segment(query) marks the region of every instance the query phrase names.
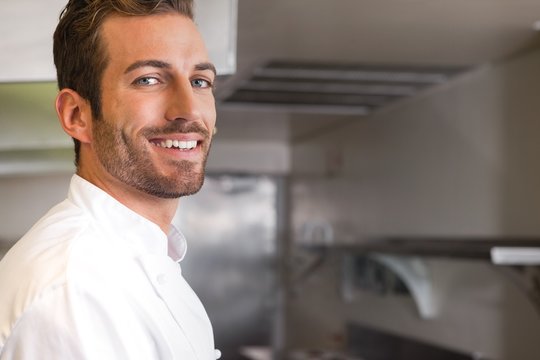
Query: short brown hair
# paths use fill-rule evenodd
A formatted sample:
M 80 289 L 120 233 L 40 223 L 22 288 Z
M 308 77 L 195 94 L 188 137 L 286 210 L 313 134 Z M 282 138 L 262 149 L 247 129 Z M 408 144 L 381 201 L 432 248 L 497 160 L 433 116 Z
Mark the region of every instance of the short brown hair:
M 101 119 L 101 78 L 108 62 L 106 50 L 104 45 L 100 38 L 100 32 L 101 26 L 106 18 L 113 14 L 125 16 L 141 16 L 173 12 L 178 13 L 193 19 L 193 0 L 69 0 L 66 6 L 60 14 L 60 20 L 54 34 L 53 52 L 59 89 L 70 88 L 89 101 L 94 119 Z M 75 163 L 78 167 L 80 143 L 75 138 Z

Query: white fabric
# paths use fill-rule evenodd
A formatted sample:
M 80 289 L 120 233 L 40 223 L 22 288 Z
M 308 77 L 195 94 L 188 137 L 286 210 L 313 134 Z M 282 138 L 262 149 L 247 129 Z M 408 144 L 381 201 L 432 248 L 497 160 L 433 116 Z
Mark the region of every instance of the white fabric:
M 186 251 L 186 243 L 182 234 L 175 230 L 167 237 L 158 226 L 125 207 L 100 189 L 76 175 L 72 178 L 68 198 L 50 210 L 5 256 L 0 263 L 0 360 L 89 359 L 145 359 L 215 360 L 216 355 L 211 324 L 201 303 L 182 276 L 179 263 Z

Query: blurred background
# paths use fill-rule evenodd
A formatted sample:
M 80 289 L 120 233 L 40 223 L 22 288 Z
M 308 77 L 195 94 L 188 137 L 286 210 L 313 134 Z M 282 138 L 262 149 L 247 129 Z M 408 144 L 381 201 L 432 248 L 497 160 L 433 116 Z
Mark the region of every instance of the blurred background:
M 200 296 L 211 317 L 223 359 L 254 359 L 459 360 L 464 359 L 537 360 L 540 353 L 540 140 L 540 1 L 534 0 L 198 0 L 197 20 L 221 75 L 217 85 L 218 128 L 208 166 L 208 175 L 201 193 L 181 200 L 175 222 L 188 236 L 189 252 L 182 265 L 186 278 Z M 50 39 L 64 0 L 0 2 L 0 52 L 0 257 L 52 205 L 64 199 L 73 169 L 72 142 L 59 127 L 53 106 L 56 89 Z

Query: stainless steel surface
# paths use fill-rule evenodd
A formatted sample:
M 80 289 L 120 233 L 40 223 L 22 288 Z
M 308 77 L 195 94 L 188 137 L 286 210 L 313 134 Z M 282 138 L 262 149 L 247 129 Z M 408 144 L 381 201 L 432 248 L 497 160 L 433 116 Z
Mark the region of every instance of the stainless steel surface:
M 241 346 L 254 345 L 270 345 L 272 341 L 272 320 L 275 309 L 275 290 L 276 237 L 277 211 L 276 206 L 277 184 L 274 179 L 263 176 L 223 176 L 208 176 L 203 187 L 197 195 L 181 199 L 180 207 L 174 222 L 184 233 L 188 240 L 188 253 L 182 264 L 183 273 L 206 307 L 213 325 L 216 339 L 216 347 L 223 351 L 223 359 L 231 359 L 238 358 L 237 354 Z
M 253 70 L 250 77 L 241 82 L 227 95 L 223 97 L 223 106 L 258 105 L 278 107 L 293 111 L 299 108 L 306 112 L 311 107 L 311 112 L 327 112 L 330 107 L 333 113 L 342 114 L 342 110 L 360 115 L 364 115 L 402 99 L 443 84 L 467 69 L 460 67 L 422 67 L 406 65 L 378 65 L 359 63 L 322 63 L 318 61 L 270 61 Z

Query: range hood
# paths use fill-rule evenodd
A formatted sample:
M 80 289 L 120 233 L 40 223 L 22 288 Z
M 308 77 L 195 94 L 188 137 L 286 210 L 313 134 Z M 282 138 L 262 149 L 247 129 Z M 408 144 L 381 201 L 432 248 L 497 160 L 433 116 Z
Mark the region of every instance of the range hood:
M 272 109 L 285 109 L 290 111 L 361 115 L 366 115 L 400 99 L 413 96 L 427 89 L 442 85 L 455 76 L 465 71 L 464 67 L 394 65 L 354 63 L 329 63 L 283 60 L 273 60 L 256 67 L 244 78 L 233 81 L 229 89 L 223 92 L 220 97 L 224 106 L 250 108 L 272 107 Z

